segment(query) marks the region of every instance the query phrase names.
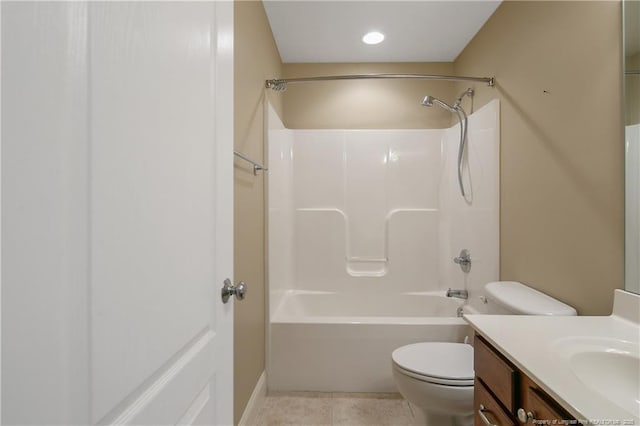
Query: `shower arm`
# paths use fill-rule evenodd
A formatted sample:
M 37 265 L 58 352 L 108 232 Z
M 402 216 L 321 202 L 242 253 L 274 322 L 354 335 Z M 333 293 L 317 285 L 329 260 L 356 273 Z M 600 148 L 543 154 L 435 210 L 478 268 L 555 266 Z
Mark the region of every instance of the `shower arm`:
M 461 94 L 459 96 L 456 100 L 453 106 L 453 108 L 459 108 L 461 104 L 464 97 L 464 96 L 468 96 L 471 98 L 473 97 L 475 92 L 473 88 L 468 88 Z

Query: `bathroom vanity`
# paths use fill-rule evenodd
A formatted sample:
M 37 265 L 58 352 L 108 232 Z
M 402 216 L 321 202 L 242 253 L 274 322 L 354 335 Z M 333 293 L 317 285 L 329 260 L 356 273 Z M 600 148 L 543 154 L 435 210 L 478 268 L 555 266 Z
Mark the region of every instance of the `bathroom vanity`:
M 474 354 L 475 386 L 474 403 L 475 425 L 572 424 L 640 425 L 640 341 L 640 296 L 616 289 L 612 316 L 587 317 L 537 316 L 464 315 L 475 331 Z
M 475 372 L 474 391 L 474 425 L 479 426 L 493 425 L 504 426 L 514 426 L 519 423 L 550 421 L 556 420 L 556 424 L 561 424 L 560 420 L 576 420 L 568 412 L 531 379 L 514 365 L 482 337 L 476 335 L 474 345 L 474 368 Z

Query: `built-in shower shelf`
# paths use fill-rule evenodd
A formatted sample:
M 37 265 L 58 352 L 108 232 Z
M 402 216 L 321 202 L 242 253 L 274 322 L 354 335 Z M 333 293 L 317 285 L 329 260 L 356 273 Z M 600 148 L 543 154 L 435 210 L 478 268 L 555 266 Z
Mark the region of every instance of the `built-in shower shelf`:
M 387 274 L 388 268 L 388 258 L 346 258 L 346 270 L 349 275 L 355 277 L 381 277 Z

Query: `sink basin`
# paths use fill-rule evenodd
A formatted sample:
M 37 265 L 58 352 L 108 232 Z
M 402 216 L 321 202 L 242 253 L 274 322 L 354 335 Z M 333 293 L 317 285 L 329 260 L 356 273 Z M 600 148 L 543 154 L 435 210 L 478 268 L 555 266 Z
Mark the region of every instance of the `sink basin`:
M 566 338 L 555 342 L 554 347 L 554 352 L 567 363 L 567 367 L 589 389 L 632 414 L 638 416 L 640 412 L 640 351 L 637 344 L 622 340 L 602 338 Z
M 570 368 L 586 386 L 615 402 L 623 408 L 628 411 L 637 413 L 640 409 L 640 358 L 636 355 L 623 354 L 615 352 L 580 352 L 570 357 Z

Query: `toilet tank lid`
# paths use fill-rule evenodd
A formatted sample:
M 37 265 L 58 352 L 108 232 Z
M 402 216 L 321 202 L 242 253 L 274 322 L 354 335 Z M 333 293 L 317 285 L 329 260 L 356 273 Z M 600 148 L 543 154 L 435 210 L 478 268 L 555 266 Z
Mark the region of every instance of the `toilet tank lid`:
M 499 282 L 491 282 L 485 285 L 485 290 L 489 299 L 493 300 L 515 313 L 526 315 L 558 315 L 573 316 L 577 315 L 577 311 L 572 307 L 539 291 L 525 285 L 519 282 L 511 281 L 501 281 Z

